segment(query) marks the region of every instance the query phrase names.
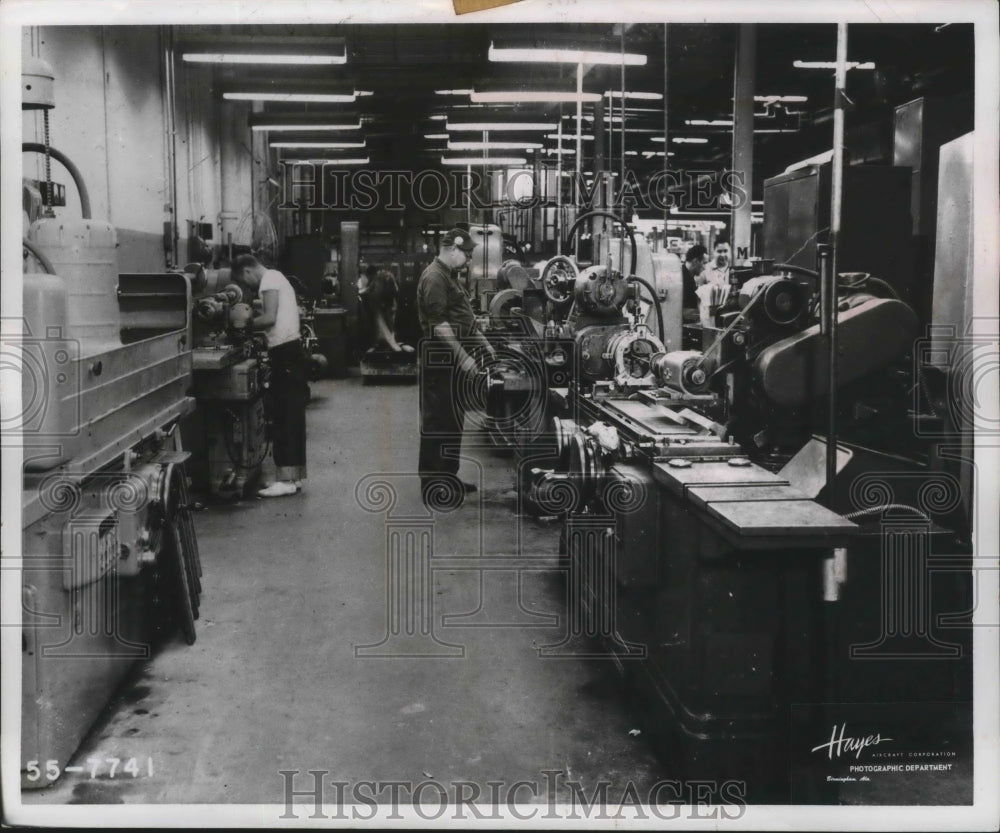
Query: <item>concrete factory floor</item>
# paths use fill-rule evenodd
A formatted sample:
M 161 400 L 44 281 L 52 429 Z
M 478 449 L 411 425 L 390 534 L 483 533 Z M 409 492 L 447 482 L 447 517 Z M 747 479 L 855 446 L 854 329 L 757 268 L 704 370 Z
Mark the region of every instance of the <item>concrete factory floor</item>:
M 558 525 L 516 517 L 512 460 L 483 446 L 463 462 L 462 477 L 480 482 L 480 492 L 457 511 L 438 515 L 423 529 L 433 535 L 433 610 L 416 598 L 416 613 L 431 613 L 433 640 L 391 639 L 370 653 L 402 653 L 397 657 L 356 656 L 355 647 L 375 644 L 403 630 L 387 623 L 387 532 L 421 524 L 402 516 L 423 513 L 412 472 L 417 456 L 417 389 L 415 385 L 362 386 L 360 378 L 315 382 L 308 412 L 309 478 L 301 496 L 213 505 L 195 517 L 205 575 L 197 642 L 188 648 L 176 636 L 127 682 L 75 757 L 85 772 L 64 774 L 52 789 L 24 793 L 26 803 L 285 803 L 285 771 L 295 771 L 293 789 L 304 791 L 313 784 L 309 770 L 323 770 L 323 782 L 434 781 L 453 795 L 455 782 L 472 782 L 489 802 L 490 781 L 502 781 L 501 803 L 518 780 L 538 784 L 538 800 L 523 786 L 513 801 L 546 802 L 546 770 L 558 770 L 558 798 L 567 798 L 566 780 L 580 781 L 589 797 L 599 781 L 610 781 L 609 800 L 615 806 L 630 781 L 643 802 L 655 781 L 670 777 L 657 762 L 609 664 L 577 658 L 541 658 L 536 646 L 558 643 L 566 631 L 565 582 L 557 568 Z M 354 488 L 364 476 L 383 471 L 399 497 L 390 514 L 362 509 Z M 522 572 L 520 610 L 514 571 L 482 571 L 439 556 L 528 555 L 535 570 Z M 142 761 L 140 777 L 89 777 L 87 758 Z M 462 622 L 442 618 L 475 612 Z M 335 791 L 328 786 L 325 801 L 335 803 Z M 423 800 L 438 801 L 431 787 Z M 388 788 L 376 800 L 389 800 Z

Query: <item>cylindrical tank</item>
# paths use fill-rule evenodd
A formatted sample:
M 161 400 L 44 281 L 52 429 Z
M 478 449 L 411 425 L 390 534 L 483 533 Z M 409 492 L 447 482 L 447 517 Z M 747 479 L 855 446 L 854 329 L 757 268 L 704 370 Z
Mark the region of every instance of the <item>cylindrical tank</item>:
M 55 270 L 66 282 L 68 305 L 68 323 L 67 336 L 78 340 L 120 343 L 120 320 L 117 292 L 118 277 L 116 252 L 118 235 L 112 225 L 98 220 L 54 219 L 42 218 L 34 222 L 28 233 L 29 240 L 37 245 L 50 260 Z
M 4 365 L 17 363 L 21 377 L 22 401 L 19 429 L 27 439 L 42 441 L 44 449 L 32 447 L 32 443 L 25 443 L 24 464 L 27 471 L 44 471 L 64 463 L 72 457 L 73 436 L 78 424 L 79 381 L 76 362 L 79 356 L 79 346 L 75 341 L 66 337 L 68 329 L 68 301 L 66 283 L 60 276 L 41 273 L 23 275 L 23 310 L 25 325 L 23 339 L 9 339 L 4 342 Z

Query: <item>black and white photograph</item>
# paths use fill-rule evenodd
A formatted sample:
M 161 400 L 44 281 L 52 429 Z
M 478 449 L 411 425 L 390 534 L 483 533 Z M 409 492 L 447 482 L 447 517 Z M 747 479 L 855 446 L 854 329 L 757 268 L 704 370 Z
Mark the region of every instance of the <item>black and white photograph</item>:
M 867 830 L 996 830 L 1000 824 L 1000 7 L 989 0 L 791 3 L 560 0 L 339 2 L 5 0 L 0 9 L 0 437 L 2 441 L 2 803 L 4 824 L 30 826 Z

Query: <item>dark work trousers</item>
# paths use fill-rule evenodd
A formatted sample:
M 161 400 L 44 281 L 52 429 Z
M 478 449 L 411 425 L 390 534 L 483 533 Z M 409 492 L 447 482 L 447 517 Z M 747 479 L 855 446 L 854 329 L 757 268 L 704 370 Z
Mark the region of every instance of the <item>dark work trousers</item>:
M 278 479 L 300 479 L 305 476 L 306 458 L 306 432 L 305 409 L 308 393 L 305 359 L 300 340 L 295 339 L 270 349 L 268 353 L 270 362 L 270 384 L 268 400 L 269 411 L 272 422 L 272 447 L 274 463 L 278 470 Z M 281 471 L 299 468 L 298 477 L 294 471 Z
M 422 343 L 419 386 L 420 390 L 420 445 L 418 466 L 422 487 L 427 487 L 438 475 L 457 475 L 459 467 L 459 455 L 466 409 L 463 397 L 457 394 L 458 375 L 450 349 L 446 343 L 430 339 Z

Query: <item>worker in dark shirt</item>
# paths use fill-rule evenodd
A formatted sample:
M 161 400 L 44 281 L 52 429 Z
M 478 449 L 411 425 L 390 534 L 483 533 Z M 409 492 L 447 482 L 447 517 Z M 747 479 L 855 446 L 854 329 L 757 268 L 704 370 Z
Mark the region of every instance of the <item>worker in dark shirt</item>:
M 698 321 L 698 304 L 697 287 L 706 282 L 703 275 L 708 259 L 707 249 L 701 245 L 693 245 L 686 252 L 682 266 L 682 284 L 683 292 L 682 296 L 683 316 L 685 321 Z
M 455 229 L 441 236 L 438 256 L 422 273 L 417 286 L 417 311 L 424 339 L 420 352 L 420 446 L 418 467 L 424 504 L 438 506 L 460 504 L 465 494 L 476 490 L 475 484 L 458 482 L 459 456 L 469 393 L 472 389 L 468 379 L 478 371 L 478 365 L 472 354 L 477 353 L 492 360 L 496 355 L 484 335 L 478 331 L 467 293 L 458 281 L 457 272 L 470 262 L 475 243 L 466 231 Z

